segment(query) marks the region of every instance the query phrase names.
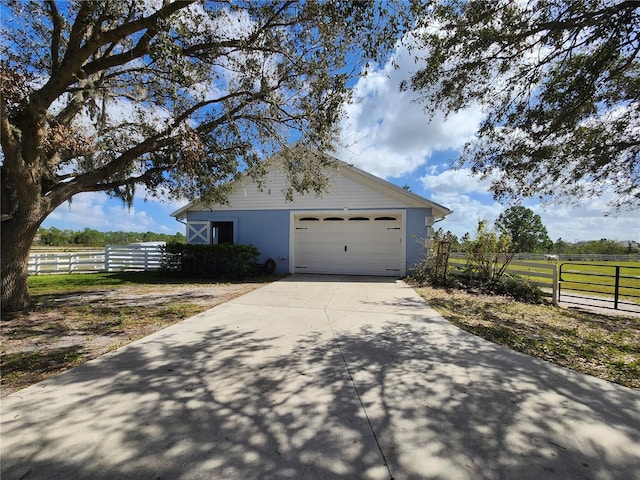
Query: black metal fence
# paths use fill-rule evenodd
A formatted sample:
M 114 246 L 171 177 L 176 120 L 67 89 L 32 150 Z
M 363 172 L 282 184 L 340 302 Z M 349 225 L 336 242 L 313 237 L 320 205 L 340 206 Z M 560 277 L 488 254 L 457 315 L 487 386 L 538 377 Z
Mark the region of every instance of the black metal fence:
M 640 312 L 640 267 L 587 263 L 561 263 L 559 270 L 558 300 L 563 302 L 572 304 L 602 308 L 614 309 L 631 312 Z

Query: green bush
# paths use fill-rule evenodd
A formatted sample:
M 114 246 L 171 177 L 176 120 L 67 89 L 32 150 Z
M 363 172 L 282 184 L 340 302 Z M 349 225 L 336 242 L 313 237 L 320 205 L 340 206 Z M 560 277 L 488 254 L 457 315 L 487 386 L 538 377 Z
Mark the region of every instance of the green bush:
M 506 276 L 503 280 L 507 293 L 515 299 L 524 302 L 537 304 L 542 302 L 544 298 L 543 292 L 540 288 L 529 281 L 523 278 L 512 276 Z
M 486 293 L 509 296 L 518 301 L 535 304 L 542 303 L 544 297 L 541 289 L 527 280 L 517 276 L 506 275 L 499 278 L 484 283 L 480 285 L 480 289 Z
M 227 278 L 232 279 L 256 275 L 256 265 L 259 252 L 255 246 L 251 245 L 222 244 L 208 245 L 180 244 L 173 243 L 166 246 L 166 254 L 162 266 L 161 271 L 167 274 L 218 279 Z
M 419 286 L 423 286 L 428 283 L 431 284 L 432 276 L 432 267 L 431 263 L 428 258 L 423 258 L 411 267 L 407 275 L 407 279 L 411 284 Z
M 423 286 L 427 284 L 437 287 L 452 288 L 457 287 L 460 283 L 456 277 L 448 273 L 450 268 L 446 266 L 447 270 L 442 274 L 436 275 L 434 266 L 435 260 L 431 257 L 426 257 L 414 264 L 409 270 L 406 279 L 410 284 L 418 286 Z

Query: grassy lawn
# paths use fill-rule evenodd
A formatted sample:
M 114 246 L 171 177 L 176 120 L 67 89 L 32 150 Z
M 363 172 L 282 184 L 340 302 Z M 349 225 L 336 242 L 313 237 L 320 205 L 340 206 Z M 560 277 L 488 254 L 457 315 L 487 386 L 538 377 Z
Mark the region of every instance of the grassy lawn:
M 279 277 L 263 277 L 242 282 L 222 283 L 201 280 L 175 279 L 149 273 L 116 273 L 70 274 L 33 276 L 29 278 L 30 292 L 37 306 L 30 312 L 2 316 L 2 344 L 0 393 L 5 395 L 125 345 L 165 327 L 185 319 L 259 287 Z
M 188 279 L 172 277 L 154 272 L 119 272 L 115 273 L 79 273 L 52 275 L 29 276 L 29 286 L 31 295 L 37 299 L 43 295 L 57 295 L 90 291 L 98 289 L 116 289 L 128 286 L 179 285 L 187 284 L 210 285 L 214 282 L 198 279 Z
M 462 291 L 447 291 L 430 287 L 422 287 L 416 289 L 421 296 L 446 319 L 463 329 L 493 342 L 565 367 L 636 389 L 640 389 L 640 317 L 602 314 L 563 309 L 549 305 L 532 305 L 516 302 L 508 298 L 472 294 Z

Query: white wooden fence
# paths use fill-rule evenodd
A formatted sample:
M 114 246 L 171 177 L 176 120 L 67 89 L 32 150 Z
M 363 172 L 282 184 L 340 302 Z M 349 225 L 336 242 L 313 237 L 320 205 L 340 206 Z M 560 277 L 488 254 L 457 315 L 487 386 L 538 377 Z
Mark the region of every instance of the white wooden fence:
M 621 255 L 617 254 L 556 254 L 556 255 L 560 261 L 587 261 L 606 262 L 613 261 L 617 262 L 626 261 L 640 261 L 640 254 L 634 253 L 630 254 L 625 254 Z M 546 254 L 523 253 L 519 253 L 514 256 L 514 260 L 533 260 L 546 261 Z M 451 258 L 465 258 L 465 252 L 451 252 Z
M 131 245 L 109 245 L 102 250 L 71 252 L 39 252 L 30 254 L 28 272 L 33 275 L 59 273 L 86 272 L 142 271 L 159 270 L 165 254 L 163 244 L 133 244 Z

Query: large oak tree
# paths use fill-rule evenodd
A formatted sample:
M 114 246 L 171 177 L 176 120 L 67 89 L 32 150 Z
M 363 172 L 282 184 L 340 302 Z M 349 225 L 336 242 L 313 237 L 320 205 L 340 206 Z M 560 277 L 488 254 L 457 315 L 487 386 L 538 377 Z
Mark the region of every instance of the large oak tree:
M 466 145 L 458 162 L 483 178 L 492 181 L 491 189 L 498 200 L 518 201 L 525 197 L 537 197 L 547 201 L 575 202 L 589 196 L 612 192 L 615 198 L 611 203 L 612 211 L 640 207 L 640 2 L 612 0 L 437 0 L 414 36 L 425 63 L 404 86 L 419 91 L 429 110 L 452 112 L 471 106 L 481 106 L 487 114 L 475 140 Z
M 2 46 L 0 52 L 1 95 L 0 128 L 3 159 L 1 169 L 2 226 L 1 241 L 2 309 L 7 312 L 28 307 L 27 268 L 29 247 L 40 225 L 54 209 L 80 192 L 105 192 L 130 203 L 137 185 L 144 186 L 147 195 L 213 201 L 224 197 L 224 183 L 245 169 L 258 173 L 265 158 L 295 141 L 309 143 L 322 150 L 330 146 L 343 103 L 348 97 L 347 80 L 363 59 L 383 60 L 403 31 L 413 26 L 410 11 L 404 3 L 306 0 L 222 1 L 113 0 L 93 1 L 12 1 L 2 6 Z M 319 175 L 318 163 L 326 160 L 313 158 L 289 160 L 291 187 L 308 192 L 322 188 L 326 179 Z

